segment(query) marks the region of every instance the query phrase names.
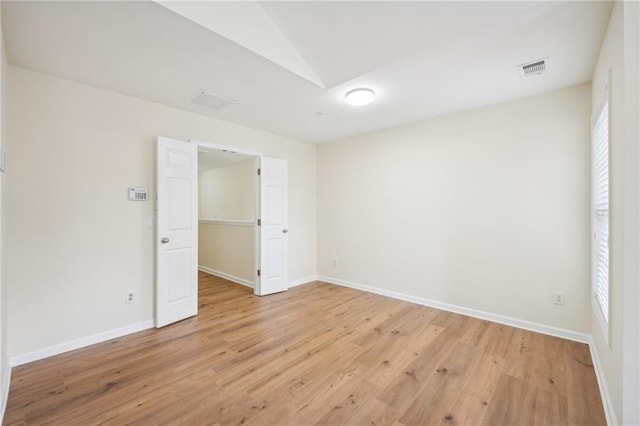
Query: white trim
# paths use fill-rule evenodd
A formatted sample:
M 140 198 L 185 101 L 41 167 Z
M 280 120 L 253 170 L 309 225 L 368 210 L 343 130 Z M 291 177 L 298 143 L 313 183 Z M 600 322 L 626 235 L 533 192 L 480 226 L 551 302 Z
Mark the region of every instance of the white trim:
M 11 376 L 12 369 L 11 369 L 10 365 L 6 365 L 6 368 L 8 368 L 8 373 L 6 374 L 4 382 L 1 385 L 1 391 L 2 401 L 0 409 L 0 424 L 4 419 L 9 393 L 10 388 Z
M 431 307 L 498 323 L 519 328 L 583 343 L 590 343 L 591 336 L 587 334 L 545 325 L 515 318 L 491 313 L 461 306 L 446 303 L 393 291 L 383 289 L 324 276 L 318 276 L 318 280 L 342 286 L 356 289 L 389 297 Z
M 607 345 L 607 347 L 611 348 L 612 342 L 610 338 L 610 322 L 605 317 L 599 302 L 592 293 L 591 303 L 592 313 L 596 317 L 596 321 L 599 325 L 602 335 Z M 592 258 L 592 263 L 594 263 L 593 260 Z M 593 286 L 592 289 L 593 292 Z
M 199 224 L 209 224 L 222 225 L 237 226 L 252 227 L 256 221 L 253 220 L 235 220 L 223 219 L 225 220 L 217 219 L 198 219 Z
M 254 294 L 256 294 L 256 290 L 260 289 L 261 283 L 261 277 L 257 273 L 261 268 L 261 252 L 262 226 L 255 226 L 254 228 L 253 252 L 254 256 Z M 255 207 L 254 217 L 260 218 L 261 209 L 260 205 L 261 201 L 261 177 L 258 173 L 261 167 L 261 156 L 256 156 L 254 159 L 254 171 L 257 172 L 253 174 L 254 184 L 254 209 Z
M 198 269 L 209 274 L 223 278 L 233 282 L 247 286 L 253 288 L 253 283 L 247 280 L 202 266 L 199 266 Z M 288 287 L 290 288 L 310 283 L 317 281 L 318 277 L 315 275 L 310 276 L 306 277 L 288 282 Z
M 9 366 L 14 367 L 77 349 L 83 348 L 92 345 L 152 328 L 156 325 L 153 319 L 129 325 L 115 329 L 84 337 L 61 343 L 27 353 L 10 357 L 9 362 Z
M 616 418 L 615 411 L 611 397 L 609 393 L 606 381 L 606 376 L 602 368 L 602 367 L 593 338 L 591 336 L 589 343 L 589 347 L 596 377 L 601 397 L 607 424 L 613 426 L 619 424 Z
M 291 281 L 289 281 L 288 286 L 289 288 L 306 284 L 311 283 L 318 280 L 316 279 L 318 279 L 317 275 L 314 275 Z
M 250 281 L 239 277 L 222 272 L 203 266 L 199 265 L 198 268 L 199 270 L 218 277 L 252 288 L 254 288 L 254 284 Z
M 202 141 L 194 139 L 189 139 L 189 143 L 196 144 L 197 146 L 201 146 L 206 148 L 218 150 L 224 150 L 231 151 L 235 153 L 242 154 L 250 156 L 259 157 L 263 155 L 257 152 L 235 147 L 213 143 L 207 142 Z

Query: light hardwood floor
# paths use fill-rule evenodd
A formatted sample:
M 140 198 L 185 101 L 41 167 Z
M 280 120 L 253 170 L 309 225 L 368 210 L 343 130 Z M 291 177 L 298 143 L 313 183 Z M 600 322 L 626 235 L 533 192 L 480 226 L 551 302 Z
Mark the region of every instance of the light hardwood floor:
M 150 330 L 14 368 L 5 420 L 6 425 L 36 424 L 59 425 L 128 424 L 315 425 L 456 425 L 477 424 L 604 425 L 605 419 L 588 347 L 581 344 L 324 283 L 304 285 L 276 295 L 258 298 L 248 288 L 200 273 L 200 315 L 159 330 Z

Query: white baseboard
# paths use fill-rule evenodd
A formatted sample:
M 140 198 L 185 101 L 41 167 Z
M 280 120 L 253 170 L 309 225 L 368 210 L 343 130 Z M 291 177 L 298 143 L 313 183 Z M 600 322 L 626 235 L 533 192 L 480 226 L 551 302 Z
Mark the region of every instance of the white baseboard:
M 203 266 L 198 266 L 199 270 L 228 280 L 254 289 L 254 283 L 245 279 L 241 278 L 228 274 Z M 309 283 L 317 280 L 318 279 L 316 275 L 311 276 L 291 281 L 287 284 L 289 288 Z
M 595 373 L 601 395 L 603 407 L 608 425 L 614 426 L 619 424 L 617 420 L 611 397 L 608 388 L 604 373 L 593 339 L 590 338 L 589 346 Z
M 9 370 L 8 371 L 4 378 L 3 382 L 0 384 L 1 388 L 1 397 L 2 399 L 0 409 L 0 423 L 3 422 L 7 404 L 9 393 L 11 378 L 11 366 L 7 364 L 5 367 Z
M 393 291 L 347 281 L 325 276 L 318 276 L 318 280 L 333 284 L 360 290 L 402 300 L 447 311 L 469 316 L 502 324 L 528 330 L 583 343 L 590 343 L 590 335 L 569 330 L 554 327 L 519 319 L 446 303 Z
M 10 366 L 13 367 L 39 360 L 73 350 L 99 343 L 155 327 L 154 319 L 122 327 L 85 337 L 58 344 L 27 353 L 10 357 L 9 362 Z
M 305 284 L 316 281 L 318 278 L 315 274 L 311 276 L 291 281 L 288 283 L 289 288 Z
M 198 265 L 199 270 L 221 278 L 252 288 L 254 288 L 254 283 L 248 280 L 228 274 L 203 266 Z

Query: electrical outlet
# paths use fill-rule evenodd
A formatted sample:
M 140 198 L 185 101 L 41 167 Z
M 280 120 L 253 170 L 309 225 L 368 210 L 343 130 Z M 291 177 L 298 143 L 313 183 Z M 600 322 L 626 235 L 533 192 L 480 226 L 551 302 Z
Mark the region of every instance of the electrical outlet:
M 553 303 L 556 305 L 564 305 L 565 303 L 565 296 L 564 292 L 558 291 L 554 291 L 553 296 Z
M 134 302 L 135 300 L 135 295 L 133 291 L 127 291 L 126 294 L 126 303 L 129 304 Z

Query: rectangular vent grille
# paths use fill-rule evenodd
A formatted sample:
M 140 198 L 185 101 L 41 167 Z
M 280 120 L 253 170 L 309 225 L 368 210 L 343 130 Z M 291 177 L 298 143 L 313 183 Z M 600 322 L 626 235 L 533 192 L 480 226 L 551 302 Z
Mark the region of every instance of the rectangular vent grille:
M 535 76 L 543 74 L 546 70 L 547 66 L 547 59 L 542 59 L 536 61 L 524 64 L 519 65 L 518 68 L 522 77 L 528 77 Z
M 219 110 L 233 104 L 237 103 L 237 100 L 232 99 L 223 97 L 203 90 L 200 90 L 195 96 L 190 99 L 191 103 L 211 109 L 215 110 Z

